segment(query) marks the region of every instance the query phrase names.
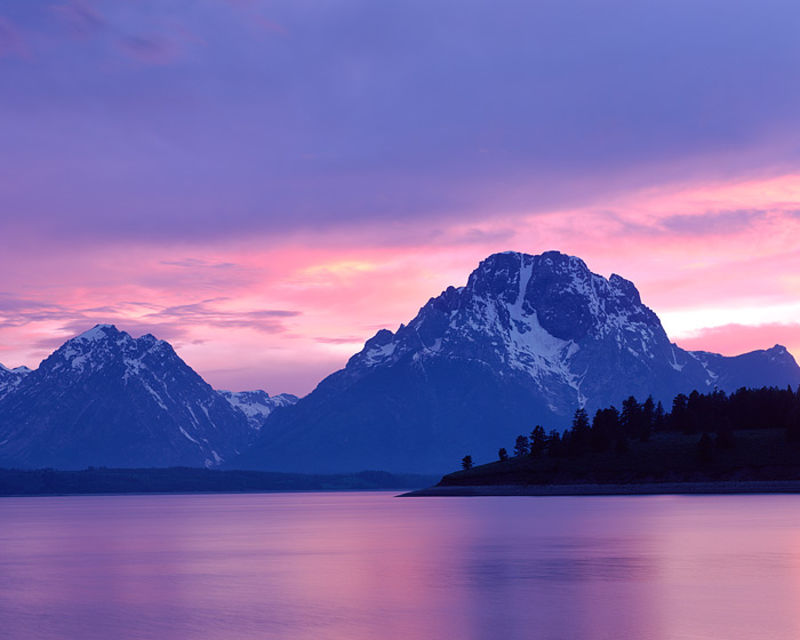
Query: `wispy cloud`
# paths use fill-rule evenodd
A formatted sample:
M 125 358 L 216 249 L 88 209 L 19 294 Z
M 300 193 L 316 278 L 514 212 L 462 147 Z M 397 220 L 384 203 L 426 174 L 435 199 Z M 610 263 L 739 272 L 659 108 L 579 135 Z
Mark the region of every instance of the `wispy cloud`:
M 766 216 L 768 212 L 761 210 L 733 210 L 735 211 L 707 212 L 700 214 L 682 214 L 665 217 L 660 221 L 660 225 L 668 232 L 697 237 L 710 235 L 715 236 L 741 232 L 755 224 Z
M 364 337 L 349 336 L 347 337 L 318 337 L 314 338 L 315 341 L 322 344 L 344 345 L 361 344 L 364 342 Z
M 285 319 L 300 316 L 301 312 L 293 310 L 275 309 L 233 310 L 226 310 L 219 307 L 217 303 L 226 302 L 227 298 L 215 298 L 194 303 L 167 307 L 156 312 L 147 314 L 144 318 L 155 322 L 162 321 L 178 321 L 186 323 L 223 328 L 247 328 L 270 334 L 279 333 L 286 333 L 288 329 L 285 323 Z
M 179 50 L 176 42 L 159 35 L 126 35 L 118 38 L 118 45 L 128 56 L 139 61 L 151 64 L 167 64 L 177 57 Z
M 24 59 L 28 59 L 32 56 L 30 47 L 20 28 L 7 18 L 0 16 L 0 58 L 13 56 Z
M 203 268 L 214 269 L 231 269 L 240 266 L 232 262 L 215 262 L 207 260 L 195 258 L 185 258 L 178 260 L 163 260 L 158 263 L 162 265 L 180 267 L 195 270 Z
M 380 3 L 358 0 L 335 12 L 319 3 L 55 0 L 5 0 L 0 7 L 0 66 L 9 91 L 0 102 L 0 249 L 5 297 L 0 296 L 0 349 L 11 364 L 33 364 L 38 340 L 56 341 L 101 320 L 175 341 L 200 372 L 228 369 L 233 358 L 252 376 L 264 371 L 271 389 L 289 377 L 307 390 L 325 368 L 345 363 L 348 351 L 378 328 L 407 322 L 427 299 L 449 285 L 461 285 L 480 259 L 495 251 L 557 249 L 581 256 L 598 273 L 616 272 L 636 282 L 646 303 L 668 318 L 683 312 L 681 327 L 704 328 L 725 309 L 746 309 L 747 325 L 770 324 L 768 306 L 800 298 L 800 173 L 800 85 L 793 83 L 800 51 L 795 6 L 786 1 L 766 12 L 758 3 L 721 11 L 718 5 L 676 0 L 633 12 L 626 3 L 477 3 L 467 12 L 457 3 Z
M 96 34 L 108 27 L 106 19 L 90 4 L 84 0 L 68 0 L 70 1 L 52 5 L 51 10 L 61 23 L 76 37 L 86 38 Z

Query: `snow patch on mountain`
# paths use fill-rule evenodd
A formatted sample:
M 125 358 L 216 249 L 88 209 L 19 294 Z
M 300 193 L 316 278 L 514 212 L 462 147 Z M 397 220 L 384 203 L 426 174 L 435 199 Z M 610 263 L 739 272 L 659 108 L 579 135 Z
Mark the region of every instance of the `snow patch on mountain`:
M 69 340 L 42 362 L 37 370 L 29 373 L 8 393 L 10 375 L 4 368 L 0 373 L 0 383 L 5 391 L 0 398 L 0 439 L 10 439 L 1 454 L 15 463 L 57 466 L 90 464 L 111 466 L 150 465 L 160 466 L 217 464 L 247 447 L 252 440 L 253 430 L 247 417 L 222 398 L 195 372 L 183 362 L 168 343 L 149 334 L 136 338 L 108 324 L 99 325 Z
M 0 398 L 10 393 L 19 386 L 22 381 L 31 371 L 27 366 L 21 366 L 14 368 L 9 368 L 0 363 Z
M 240 412 L 246 417 L 251 428 L 257 431 L 262 427 L 264 421 L 276 408 L 290 406 L 298 402 L 298 397 L 291 394 L 278 394 L 272 397 L 265 391 L 261 390 L 234 392 L 227 390 L 217 390 L 218 394 L 223 398 L 236 410 Z

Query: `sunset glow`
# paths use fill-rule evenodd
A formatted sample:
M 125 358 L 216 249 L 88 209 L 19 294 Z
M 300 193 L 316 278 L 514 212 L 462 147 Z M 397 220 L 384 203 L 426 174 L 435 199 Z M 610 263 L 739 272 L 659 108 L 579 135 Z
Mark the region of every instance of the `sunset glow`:
M 686 33 L 679 51 L 660 40 L 647 70 L 634 55 L 617 57 L 660 29 L 683 29 L 666 7 L 622 33 L 614 32 L 614 16 L 586 4 L 571 54 L 557 36 L 568 27 L 544 7 L 525 9 L 542 33 L 495 33 L 492 22 L 503 10 L 481 10 L 462 19 L 485 25 L 480 35 L 492 74 L 481 74 L 468 33 L 453 31 L 445 41 L 438 21 L 454 17 L 444 5 L 398 21 L 391 6 L 334 15 L 254 2 L 211 3 L 189 13 L 154 3 L 150 12 L 129 12 L 121 3 L 76 1 L 10 4 L 0 10 L 0 62 L 5 90 L 0 131 L 6 151 L 0 159 L 0 245 L 4 264 L 0 294 L 0 363 L 34 367 L 64 340 L 98 322 L 113 323 L 136 336 L 148 331 L 171 342 L 186 361 L 216 387 L 304 393 L 347 360 L 376 330 L 410 321 L 422 305 L 449 285 L 461 286 L 480 260 L 499 250 L 539 253 L 551 248 L 582 257 L 594 272 L 630 278 L 680 346 L 733 354 L 781 343 L 800 355 L 800 180 L 796 154 L 800 93 L 794 68 L 760 44 L 766 37 L 799 53 L 795 32 L 758 11 L 698 12 L 698 33 L 711 33 L 720 53 Z M 757 64 L 725 55 L 725 46 L 745 38 Z M 380 35 L 356 42 L 357 54 L 342 44 L 354 26 Z M 522 70 L 530 75 L 523 86 L 506 81 Z M 688 63 L 700 50 L 705 57 L 702 72 Z M 430 58 L 447 60 L 446 69 L 419 64 Z M 638 92 L 620 101 L 632 77 Z M 560 72 L 570 71 L 571 85 L 560 85 Z M 698 123 L 699 103 L 712 111 Z M 553 61 L 536 62 L 545 50 Z M 758 100 L 746 97 L 758 85 Z

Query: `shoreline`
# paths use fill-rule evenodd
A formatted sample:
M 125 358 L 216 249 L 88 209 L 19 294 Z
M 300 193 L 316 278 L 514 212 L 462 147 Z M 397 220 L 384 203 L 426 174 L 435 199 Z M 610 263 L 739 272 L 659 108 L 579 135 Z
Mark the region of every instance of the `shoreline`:
M 486 485 L 436 486 L 401 494 L 397 497 L 479 497 L 502 496 L 607 496 L 630 495 L 714 495 L 737 494 L 777 494 L 800 493 L 800 480 L 768 481 L 672 482 L 654 483 L 606 484 L 520 485 Z

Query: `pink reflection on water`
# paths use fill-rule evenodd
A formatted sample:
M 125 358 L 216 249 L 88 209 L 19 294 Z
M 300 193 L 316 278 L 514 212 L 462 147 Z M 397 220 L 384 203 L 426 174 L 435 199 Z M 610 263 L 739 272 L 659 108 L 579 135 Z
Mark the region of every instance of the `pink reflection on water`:
M 137 496 L 12 499 L 0 500 L 0 624 L 9 638 L 109 638 L 132 639 L 323 638 L 356 640 L 378 638 L 648 638 L 659 640 L 678 638 L 799 638 L 800 555 L 796 543 L 800 529 L 800 496 L 589 498 L 397 499 L 387 494 L 274 494 L 270 495 Z

